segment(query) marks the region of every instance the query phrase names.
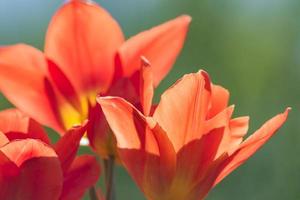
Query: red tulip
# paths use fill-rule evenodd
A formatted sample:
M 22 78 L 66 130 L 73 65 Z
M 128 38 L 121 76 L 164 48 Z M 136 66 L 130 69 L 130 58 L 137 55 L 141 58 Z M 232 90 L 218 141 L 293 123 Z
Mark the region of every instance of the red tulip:
M 99 97 L 98 99 L 107 120 L 116 137 L 117 145 L 120 158 L 124 165 L 137 183 L 148 199 L 155 200 L 172 200 L 176 199 L 195 200 L 203 199 L 211 189 L 225 177 L 242 164 L 262 146 L 283 124 L 287 118 L 289 109 L 271 119 L 247 139 L 243 139 L 248 129 L 248 117 L 231 118 L 234 109 L 233 105 L 228 107 L 229 92 L 220 86 L 212 84 L 207 73 L 202 70 L 197 73 L 186 75 L 178 81 L 162 95 L 161 100 L 150 116 L 145 116 L 129 102 L 119 97 Z
M 110 132 L 98 105 L 95 100 L 97 94 L 106 95 L 119 95 L 126 98 L 133 103 L 138 103 L 138 87 L 135 83 L 140 66 L 140 56 L 145 56 L 152 61 L 155 78 L 153 83 L 156 87 L 171 68 L 183 45 L 190 21 L 190 16 L 182 16 L 134 36 L 124 42 L 124 36 L 118 24 L 107 11 L 90 1 L 69 0 L 61 7 L 54 16 L 48 28 L 46 37 L 44 53 L 30 46 L 22 44 L 0 48 L 0 90 L 14 105 L 39 122 L 56 130 L 62 134 L 75 124 L 80 124 L 89 117 L 91 123 L 87 130 L 90 142 L 97 152 L 105 158 L 114 152 L 114 139 Z
M 38 200 L 42 199 L 57 200 L 79 200 L 84 194 L 84 192 L 96 183 L 100 173 L 100 169 L 94 156 L 84 155 L 75 158 L 78 149 L 80 140 L 86 130 L 86 125 L 72 128 L 60 139 L 56 145 L 52 146 L 47 136 L 40 125 L 35 121 L 26 116 L 16 109 L 11 109 L 0 112 L 0 199 L 15 200 Z

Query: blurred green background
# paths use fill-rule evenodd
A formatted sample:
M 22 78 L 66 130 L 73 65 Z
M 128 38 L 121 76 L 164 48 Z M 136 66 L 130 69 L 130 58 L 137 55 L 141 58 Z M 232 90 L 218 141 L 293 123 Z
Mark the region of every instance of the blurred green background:
M 99 0 L 98 2 L 112 14 L 119 22 L 124 32 L 127 37 L 182 14 L 190 14 L 193 19 L 185 46 L 173 69 L 157 90 L 157 97 L 177 79 L 186 73 L 196 71 L 201 68 L 209 72 L 213 82 L 224 86 L 231 91 L 231 103 L 236 105 L 235 116 L 250 115 L 251 119 L 250 127 L 250 133 L 257 129 L 265 120 L 284 110 L 286 106 L 291 106 L 293 109 L 286 124 L 270 142 L 244 165 L 229 176 L 212 191 L 207 199 L 212 200 L 230 199 L 235 200 L 246 200 L 281 199 L 295 200 L 300 199 L 300 116 L 299 112 L 300 100 L 300 0 L 294 0 L 172 0 Z M 61 4 L 62 0 L 9 0 L 0 0 L 0 45 L 12 44 L 22 42 L 30 44 L 41 49 L 43 48 L 44 38 L 48 23 L 52 15 Z M 123 169 L 118 168 L 117 175 L 117 194 L 120 200 L 144 199 L 139 191 Z M 0 96 L 0 108 L 2 109 L 10 106 L 3 96 Z

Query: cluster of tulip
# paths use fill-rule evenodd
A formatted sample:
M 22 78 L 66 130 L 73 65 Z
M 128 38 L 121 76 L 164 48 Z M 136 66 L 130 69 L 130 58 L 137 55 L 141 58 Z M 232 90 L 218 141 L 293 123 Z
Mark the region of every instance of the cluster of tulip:
M 172 86 L 164 92 L 158 105 L 152 104 L 154 90 L 170 70 L 183 45 L 191 18 L 187 16 L 181 16 L 156 27 L 140 33 L 126 41 L 118 24 L 105 10 L 93 2 L 81 0 L 68 0 L 55 14 L 47 30 L 44 53 L 24 43 L 0 48 L 0 90 L 10 102 L 19 109 L 3 110 L 0 115 L 0 200 L 72 200 L 81 199 L 88 189 L 91 199 L 114 199 L 113 178 L 113 166 L 116 161 L 125 167 L 148 200 L 203 200 L 211 189 L 258 150 L 285 122 L 289 109 L 271 119 L 247 139 L 243 139 L 247 132 L 249 117 L 232 118 L 234 106 L 228 106 L 229 92 L 222 87 L 212 83 L 208 74 L 204 71 L 185 75 Z M 106 188 L 104 195 L 95 186 L 100 176 L 100 162 L 95 156 L 103 160 Z M 40 124 L 50 127 L 59 133 L 61 137 L 56 144 L 52 144 Z M 94 150 L 95 155 L 76 155 L 80 144 L 88 145 Z

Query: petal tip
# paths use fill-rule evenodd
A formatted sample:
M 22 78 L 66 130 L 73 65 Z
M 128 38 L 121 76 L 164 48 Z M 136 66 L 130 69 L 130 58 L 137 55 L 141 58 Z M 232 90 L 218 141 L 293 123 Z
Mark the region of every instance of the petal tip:
M 250 120 L 250 117 L 248 116 L 246 116 L 244 117 L 247 122 L 251 121 Z
M 198 70 L 197 74 L 199 74 L 203 76 L 209 76 L 208 72 L 204 71 L 206 70 L 201 69 L 199 70 Z
M 287 107 L 284 111 L 283 113 L 279 114 L 280 115 L 285 116 L 283 117 L 287 118 L 289 113 L 292 109 L 291 107 Z
M 82 126 L 86 126 L 89 122 L 89 120 L 87 119 L 83 121 Z
M 229 107 L 228 114 L 231 116 L 233 113 L 235 108 L 235 104 L 234 104 L 230 106 Z
M 141 65 L 144 67 L 150 67 L 151 65 L 150 61 L 144 56 L 142 56 L 140 57 L 141 61 Z
M 108 98 L 106 97 L 104 97 L 100 95 L 97 95 L 96 100 L 99 104 L 101 104 L 106 101 L 104 100 Z
M 95 5 L 96 3 L 94 1 L 90 0 L 66 0 L 65 3 L 65 4 L 76 3 L 82 3 L 90 5 Z
M 199 70 L 198 73 L 200 75 L 204 78 L 205 84 L 205 88 L 210 91 L 211 91 L 212 83 L 211 85 L 211 80 L 209 74 L 204 70 Z
M 281 114 L 284 115 L 285 118 L 287 118 L 289 113 L 292 109 L 291 107 L 287 107 L 283 113 Z
M 106 96 L 98 96 L 96 99 L 96 101 L 100 104 L 101 108 L 102 106 L 113 105 L 114 105 L 114 103 L 110 101 L 112 100 L 117 98 L 118 97 Z
M 190 24 L 192 20 L 192 17 L 186 14 L 182 15 L 179 17 L 183 22 L 185 22 L 186 24 Z
M 88 119 L 84 120 L 81 124 L 73 124 L 71 128 L 72 129 L 76 129 L 84 127 L 86 127 L 89 122 L 89 120 Z

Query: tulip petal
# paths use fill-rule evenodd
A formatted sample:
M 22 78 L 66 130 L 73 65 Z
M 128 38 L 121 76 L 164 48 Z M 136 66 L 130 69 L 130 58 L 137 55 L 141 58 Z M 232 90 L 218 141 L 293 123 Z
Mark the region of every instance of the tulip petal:
M 141 118 L 142 115 L 129 104 L 122 99 L 117 97 L 101 97 L 96 100 L 100 104 L 104 114 L 116 138 L 117 142 L 117 146 L 119 150 L 119 155 L 126 168 L 130 171 L 135 171 L 132 175 L 135 180 L 140 187 L 143 183 L 144 169 L 145 164 L 146 156 L 144 151 L 146 150 L 145 138 L 145 134 L 146 124 L 145 119 Z M 152 147 L 152 152 L 157 154 L 158 150 L 153 149 L 156 145 L 154 145 L 155 140 L 152 136 L 149 141 L 147 140 L 148 143 L 152 142 L 154 144 L 146 146 Z M 147 137 L 151 136 L 149 133 Z
M 17 109 L 6 109 L 8 110 L 1 111 L 0 114 L 0 131 L 2 131 L 6 136 L 9 140 L 18 139 L 32 138 L 33 139 L 39 139 L 46 143 L 46 144 L 50 144 L 50 140 L 41 125 L 34 120 L 30 118 L 23 113 Z
M 46 125 L 60 131 L 62 130 L 56 113 L 53 109 L 52 104 L 49 100 L 47 85 L 45 85 L 47 70 L 47 65 L 43 53 L 36 49 L 27 45 L 20 44 L 17 45 L 0 48 L 0 91 L 18 108 L 42 124 Z
M 216 115 L 216 114 L 220 112 L 228 106 L 229 98 L 229 91 L 222 87 L 218 85 L 212 85 L 212 92 L 211 103 L 211 107 L 208 113 L 208 119 L 209 119 Z
M 44 143 L 38 140 L 32 139 L 24 139 L 22 140 L 15 140 L 1 147 L 0 150 L 1 151 L 12 161 L 18 166 L 20 166 L 27 160 L 32 158 L 41 157 L 57 157 L 56 153 L 48 146 Z
M 199 182 L 197 185 L 196 184 L 191 192 L 190 190 L 190 196 L 185 199 L 193 199 L 197 200 L 201 199 L 205 199 L 209 192 L 212 188 L 214 183 L 214 181 L 218 175 L 220 171 L 220 166 L 223 161 L 228 157 L 226 156 L 228 155 L 224 154 L 217 159 L 212 162 L 204 175 L 204 176 Z
M 226 143 L 228 153 L 231 155 L 232 151 L 235 151 L 241 143 L 243 140 L 243 138 L 247 133 L 249 125 L 249 117 L 247 116 L 243 117 L 236 118 L 231 120 L 229 124 L 229 131 L 228 136 L 229 139 L 227 145 Z M 222 142 L 226 141 L 224 140 L 224 138 Z M 225 144 L 224 145 L 225 147 Z
M 153 77 L 152 68 L 148 63 L 147 61 L 141 61 L 145 63 L 142 66 L 140 73 L 140 81 L 139 86 L 140 100 L 144 115 L 147 116 L 150 114 L 151 107 L 152 105 L 152 101 L 154 94 L 154 90 Z
M 29 200 L 58 200 L 59 196 L 61 192 L 63 179 L 59 161 L 53 149 L 38 140 L 30 139 L 25 139 L 23 140 L 16 140 L 0 148 L 0 152 L 4 154 L 14 163 L 19 167 L 18 173 L 10 173 L 9 176 L 6 172 L 5 179 L 0 179 L 1 190 L 0 195 L 0 199 Z
M 154 136 L 151 134 L 145 134 L 146 131 L 149 131 L 149 128 L 147 124 L 146 119 L 140 112 L 124 99 L 117 97 L 111 97 L 101 97 L 97 98 L 98 103 L 100 104 L 107 120 L 117 139 L 117 144 L 119 148 L 139 149 L 142 148 L 146 149 L 149 153 L 158 154 L 158 149 L 155 140 Z
M 19 174 L 19 169 L 17 165 L 12 161 L 1 151 L 0 152 L 0 181 L 1 183 L 7 180 L 4 179 L 11 177 L 16 176 Z M 2 197 L 3 193 L 6 191 L 2 189 L 4 188 L 2 187 L 1 186 L 0 192 L 0 197 Z M 2 184 L 0 185 L 3 186 Z M 2 199 L 4 198 L 0 198 Z
M 116 51 L 123 41 L 123 35 L 119 26 L 116 21 L 112 18 L 108 12 L 96 4 L 89 1 L 69 1 L 61 7 L 53 18 L 49 26 L 46 37 L 45 50 L 46 55 L 59 66 L 64 73 L 78 91 L 87 93 L 92 91 L 96 93 L 105 91 L 109 86 L 113 76 L 114 70 L 114 59 Z
M 154 80 L 154 84 L 156 87 L 159 83 L 169 71 L 174 63 L 183 46 L 186 35 L 188 30 L 188 26 L 191 20 L 190 16 L 181 16 L 174 19 L 163 24 L 146 31 L 142 32 L 135 36 L 131 38 L 122 45 L 118 51 L 118 58 L 122 68 L 123 72 L 123 76 L 129 77 L 135 73 L 140 67 L 140 57 L 145 56 L 151 63 L 153 67 Z
M 60 161 L 63 172 L 65 174 L 68 169 L 73 161 L 75 157 L 79 147 L 80 143 L 80 141 L 86 131 L 87 127 L 87 122 L 80 126 L 74 126 L 73 128 L 69 129 L 67 133 L 56 143 L 54 148 L 57 154 Z
M 224 133 L 221 142 L 217 148 L 218 150 L 215 156 L 215 158 L 217 158 L 224 154 L 229 155 L 230 155 L 238 148 L 240 144 L 243 140 L 243 137 L 247 134 L 248 128 L 249 117 L 241 117 L 233 119 L 228 118 L 227 124 L 224 125 Z
M 276 132 L 283 124 L 286 120 L 290 109 L 289 108 L 283 113 L 279 114 L 268 121 L 259 129 L 242 143 L 238 149 L 223 163 L 223 168 L 217 178 L 214 184 L 215 185 L 219 183 L 222 180 L 229 174 L 234 170 L 241 165 L 251 156 L 265 144 Z
M 71 105 L 75 108 L 80 111 L 82 108 L 81 109 L 81 104 L 79 98 L 75 89 L 68 79 L 58 66 L 52 61 L 48 59 L 47 60 L 48 64 L 48 68 L 49 74 L 51 78 L 57 88 L 60 92 Z
M 194 140 L 183 146 L 177 154 L 177 179 L 180 181 L 174 185 L 181 185 L 181 187 L 186 187 L 186 191 L 190 190 L 187 188 L 191 188 L 206 176 L 207 170 L 209 170 L 211 163 L 213 162 L 218 149 L 218 147 L 221 142 L 224 132 L 224 126 L 223 128 L 214 129 L 197 140 Z
M 222 127 L 224 127 L 228 126 L 229 123 L 234 110 L 234 106 L 229 106 L 231 107 L 226 108 L 222 111 L 216 115 L 212 118 L 206 121 L 205 122 L 204 129 L 204 133 L 207 133 L 214 129 Z
M 109 90 L 105 96 L 116 96 L 121 97 L 125 99 L 134 105 L 139 102 L 139 99 L 138 86 L 134 84 L 139 84 L 139 82 L 134 80 L 131 76 L 130 78 L 125 77 L 121 77 L 123 78 L 116 79 L 112 84 Z
M 144 188 L 146 195 L 151 196 L 151 199 L 158 199 L 160 195 L 164 193 L 168 193 L 176 171 L 176 154 L 174 148 L 167 135 L 161 127 L 157 124 L 150 130 L 154 136 L 156 140 L 157 145 L 159 149 L 159 157 L 152 154 L 146 153 L 145 158 L 145 164 L 143 182 L 142 188 Z M 131 174 L 135 174 L 134 168 L 128 170 L 131 170 Z M 155 196 L 159 196 L 157 198 Z M 133 164 L 135 163 L 130 163 Z
M 211 85 L 208 74 L 203 71 L 199 71 L 198 73 L 186 75 L 174 85 L 170 88 L 161 96 L 161 100 L 158 106 L 155 111 L 154 116 L 156 120 L 162 127 L 167 133 L 174 146 L 177 153 L 180 148 L 194 139 L 199 139 L 203 135 L 204 123 L 208 109 L 210 99 L 211 89 Z
M 76 158 L 73 162 L 64 179 L 63 190 L 61 195 L 60 200 L 80 200 L 84 194 L 86 190 L 95 185 L 100 175 L 100 167 L 95 158 L 95 157 L 88 155 L 84 155 Z
M 18 194 L 18 197 L 12 199 L 21 200 L 55 200 L 59 198 L 62 188 L 62 179 L 63 179 L 58 159 L 57 158 L 41 157 L 30 160 L 26 161 L 21 167 L 22 175 L 18 181 L 18 191 L 13 191 Z
M 170 183 L 175 172 L 176 161 L 175 152 L 173 146 L 168 138 L 167 134 L 161 129 L 159 125 L 149 119 L 147 119 L 136 109 L 122 98 L 114 97 L 101 97 L 97 99 L 100 104 L 108 122 L 116 137 L 120 157 L 125 166 L 141 188 L 155 188 L 158 190 L 165 190 L 164 186 L 169 186 L 165 183 Z M 151 181 L 147 178 L 151 177 Z M 147 193 L 151 191 L 144 191 Z M 153 174 L 157 174 L 154 177 Z
M 136 94 L 134 94 L 140 98 L 136 101 L 141 105 L 141 110 L 145 116 L 149 116 L 152 106 L 152 100 L 154 95 L 154 91 L 153 74 L 152 67 L 150 63 L 145 57 L 141 57 L 141 68 L 133 74 L 130 78 L 132 85 L 135 89 L 136 90 Z M 137 103 L 135 102 L 130 100 L 123 96 L 120 97 L 122 97 L 133 104 Z
M 90 144 L 90 145 L 98 155 L 100 155 L 102 159 L 108 159 L 109 154 L 110 155 L 116 155 L 115 148 L 114 148 L 116 143 L 114 137 L 111 133 L 109 126 L 106 120 L 102 110 L 99 104 L 97 104 L 92 108 L 90 108 L 89 113 L 89 118 L 88 116 L 89 122 L 87 128 L 87 136 L 89 140 Z
M 4 133 L 1 132 L 1 129 L 0 132 L 0 147 L 1 147 L 6 144 L 9 143 L 9 140 Z

